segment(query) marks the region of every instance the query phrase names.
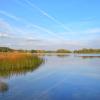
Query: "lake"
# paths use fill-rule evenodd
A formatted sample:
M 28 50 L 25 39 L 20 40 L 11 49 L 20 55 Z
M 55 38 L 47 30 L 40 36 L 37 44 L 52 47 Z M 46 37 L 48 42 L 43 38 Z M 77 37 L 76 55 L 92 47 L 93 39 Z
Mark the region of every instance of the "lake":
M 0 73 L 0 100 L 100 100 L 100 54 L 69 54 L 65 55 L 46 55 L 41 57 L 44 59 L 44 63 L 42 63 L 39 67 L 35 68 L 35 70 L 17 74 L 13 72 L 14 73 L 7 76 L 9 77 L 4 77 L 5 72 L 2 71 L 2 76 Z

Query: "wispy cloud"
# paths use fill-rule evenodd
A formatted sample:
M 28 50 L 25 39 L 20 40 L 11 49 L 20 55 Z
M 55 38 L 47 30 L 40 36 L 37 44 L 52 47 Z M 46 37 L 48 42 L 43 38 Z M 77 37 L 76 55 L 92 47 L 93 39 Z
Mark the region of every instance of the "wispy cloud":
M 50 30 L 46 28 L 32 23 L 28 21 L 23 18 L 17 17 L 12 14 L 5 11 L 1 11 L 0 13 L 4 14 L 6 16 L 12 18 L 10 19 L 16 20 L 28 25 L 29 26 L 30 26 L 37 29 L 41 31 L 41 30 L 45 32 L 46 32 L 46 34 L 50 35 L 54 38 L 55 37 L 57 39 L 64 39 L 62 35 L 63 34 L 57 35 L 57 33 L 53 32 Z M 23 30 L 19 29 L 17 30 L 20 32 Z M 22 31 L 22 33 L 23 33 L 23 32 Z
M 100 33 L 100 28 L 92 28 L 87 30 L 86 29 L 85 33 L 93 34 L 97 33 Z
M 41 49 L 51 49 L 64 48 L 68 49 L 90 47 L 95 47 L 100 46 L 99 43 L 99 39 L 95 38 L 96 39 L 93 39 L 90 37 L 93 33 L 95 36 L 95 32 L 99 32 L 99 29 L 92 29 L 84 30 L 84 32 L 82 31 L 79 33 L 75 32 L 70 34 L 74 34 L 72 35 L 74 36 L 81 33 L 81 34 L 85 34 L 85 36 L 80 39 L 77 38 L 72 40 L 73 39 L 63 39 L 61 40 L 60 38 L 56 39 L 49 40 L 45 38 L 43 40 L 41 37 L 39 38 L 35 36 L 39 33 L 36 33 L 34 37 L 33 35 L 32 36 L 28 33 L 33 32 L 32 35 L 33 33 L 34 35 L 34 28 L 33 27 L 37 28 L 38 27 L 38 28 L 40 31 L 41 34 L 41 30 L 46 31 L 47 33 L 48 29 L 47 31 L 45 29 L 41 29 L 41 27 L 36 26 L 34 26 L 30 24 L 26 27 L 25 25 L 24 28 L 21 28 L 10 25 L 7 21 L 3 20 L 0 20 L 0 29 L 2 29 L 2 31 L 0 31 L 0 45 L 4 46 L 8 46 L 7 45 L 16 48 L 14 47 L 19 48 L 23 48 L 28 49 L 26 48 L 32 49 L 30 48 Z M 91 40 L 90 39 L 88 43 L 88 40 L 89 36 Z M 32 27 L 33 29 L 33 30 L 29 31 Z M 2 40 L 3 37 L 3 42 Z M 4 39 L 5 37 L 5 41 Z M 87 35 L 88 34 L 90 35 Z
M 5 37 L 9 38 L 9 35 L 5 33 L 1 33 L 0 31 L 0 37 L 5 38 Z
M 9 33 L 10 33 L 12 29 L 10 25 L 5 21 L 2 19 L 0 19 L 0 32 Z
M 8 13 L 9 12 L 1 11 L 0 9 L 0 14 L 4 14 L 3 15 L 8 17 L 16 21 L 18 21 L 25 24 L 23 25 L 25 26 L 20 27 L 22 26 L 19 27 L 15 25 L 12 25 L 5 20 L 1 19 L 0 20 L 0 45 L 16 47 L 17 46 L 19 48 L 28 48 L 47 49 L 67 48 L 70 49 L 75 48 L 92 47 L 100 47 L 100 43 L 99 39 L 95 38 L 100 36 L 100 34 L 96 34 L 99 33 L 100 33 L 100 28 L 92 28 L 84 30 L 78 31 L 71 32 L 73 31 L 71 31 L 63 33 L 56 33 L 51 30 L 49 30 L 46 28 L 32 23 L 23 18 L 17 17 L 12 14 Z M 35 8 L 37 9 L 44 15 L 50 19 L 61 25 L 61 23 L 53 17 L 39 8 Z M 48 37 L 45 37 L 44 36 L 44 32 L 47 36 L 48 34 Z M 88 42 L 88 39 L 91 39 L 90 42 Z M 46 40 L 49 39 L 50 39 L 51 37 L 51 41 Z M 80 39 L 79 36 L 80 34 L 81 38 Z M 72 37 L 74 37 L 73 40 L 72 41 Z M 43 39 L 42 40 L 42 36 L 44 37 Z M 40 33 L 41 35 L 39 38 Z M 74 36 L 78 36 L 78 37 L 76 37 Z M 34 3 L 33 5 L 35 6 Z M 71 36 L 71 40 L 70 38 Z M 5 41 L 4 39 L 5 37 Z
M 5 38 L 11 38 L 12 36 L 12 29 L 10 25 L 5 21 L 2 19 L 0 19 L 0 37 Z
M 3 39 L 6 38 L 4 39 L 8 38 L 12 40 L 12 38 L 14 43 L 16 40 L 19 41 L 19 39 L 23 41 L 27 44 L 27 43 L 31 44 L 29 43 L 33 44 L 31 43 L 35 44 L 33 43 L 38 44 L 39 44 L 40 41 L 40 45 L 42 41 L 43 43 L 43 40 L 46 40 L 46 37 L 42 38 L 42 37 L 44 33 L 45 32 L 50 34 L 47 36 L 51 37 L 49 35 L 53 34 L 53 40 L 54 38 L 54 34 L 50 31 L 46 29 L 36 25 L 30 24 L 26 25 L 28 26 L 21 27 L 17 27 L 13 25 L 12 25 L 3 19 L 1 19 L 0 22 L 0 36 L 1 40 L 3 37 Z M 55 33 L 55 36 L 58 40 L 58 38 Z M 42 36 L 37 36 L 40 34 L 42 34 Z M 8 42 L 10 42 L 9 39 Z

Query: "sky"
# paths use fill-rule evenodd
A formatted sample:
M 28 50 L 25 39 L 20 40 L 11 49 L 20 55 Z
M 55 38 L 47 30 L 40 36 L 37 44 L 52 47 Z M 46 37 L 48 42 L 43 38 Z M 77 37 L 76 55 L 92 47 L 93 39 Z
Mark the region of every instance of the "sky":
M 100 48 L 100 0 L 0 0 L 0 46 L 5 46 L 18 49 L 40 49 L 53 50 L 61 48 L 68 49 L 92 48 Z

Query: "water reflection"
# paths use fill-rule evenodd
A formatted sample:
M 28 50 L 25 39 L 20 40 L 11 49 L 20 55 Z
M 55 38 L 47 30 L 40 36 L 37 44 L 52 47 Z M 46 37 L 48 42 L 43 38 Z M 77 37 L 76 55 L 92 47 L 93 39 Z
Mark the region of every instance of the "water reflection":
M 81 56 L 83 55 L 79 55 L 75 56 L 72 54 L 67 57 L 67 56 L 63 58 L 56 55 L 52 56 L 44 56 L 44 59 L 46 59 L 45 64 L 44 63 L 42 67 L 35 67 L 39 69 L 35 71 L 24 76 L 11 77 L 10 79 L 6 79 L 5 82 L 1 81 L 1 85 L 2 89 L 0 91 L 2 90 L 3 92 L 5 89 L 5 93 L 4 95 L 0 95 L 0 100 L 43 100 L 100 100 L 100 59 L 96 58 L 92 59 L 89 56 L 90 60 L 86 59 L 79 57 L 77 56 Z M 9 71 L 8 72 L 6 68 L 5 72 L 4 74 L 3 68 L 0 72 L 0 74 L 2 73 L 5 76 L 5 73 L 6 73 L 9 73 L 6 76 L 13 75 L 17 74 L 17 75 L 26 73 L 33 70 L 31 68 L 27 69 L 23 68 L 20 68 L 20 70 L 16 69 L 9 69 Z M 0 76 L 2 77 L 3 75 L 1 75 Z M 7 84 L 5 83 L 6 81 L 7 83 Z
M 84 59 L 86 59 L 89 58 L 87 59 L 94 58 L 100 58 L 100 56 L 78 56 Z
M 4 92 L 8 91 L 9 88 L 7 83 L 0 81 L 0 93 L 4 93 Z
M 28 72 L 32 72 L 38 68 L 44 61 L 42 58 L 39 58 L 38 61 L 34 61 L 37 62 L 30 66 L 27 65 L 27 67 L 23 62 L 23 66 L 20 66 L 20 63 L 19 66 L 9 66 L 8 64 L 8 66 L 4 64 L 4 66 L 2 63 L 2 67 L 0 64 L 0 77 L 3 78 L 1 77 L 5 78 L 8 78 L 9 76 L 9 78 L 14 75 L 17 75 L 15 76 L 19 75 L 23 75 L 27 73 Z M 34 60 L 35 60 L 35 59 L 34 58 Z M 25 65 L 25 66 L 24 67 L 24 65 Z
M 38 68 L 39 68 L 39 66 L 45 61 L 41 58 L 36 59 L 38 58 L 35 59 L 34 57 L 34 61 L 35 63 L 30 66 L 31 65 L 27 66 L 23 66 L 25 64 L 23 62 L 23 65 L 21 63 L 21 66 L 19 62 L 19 66 L 10 66 L 8 65 L 7 67 L 7 64 L 3 63 L 0 62 L 0 93 L 2 93 L 7 92 L 9 88 L 7 83 L 3 81 L 2 80 L 2 79 L 7 78 L 9 78 L 14 75 L 19 76 L 20 75 L 24 75 L 29 72 L 32 72 Z
M 71 55 L 68 54 L 57 54 L 58 57 L 67 57 Z

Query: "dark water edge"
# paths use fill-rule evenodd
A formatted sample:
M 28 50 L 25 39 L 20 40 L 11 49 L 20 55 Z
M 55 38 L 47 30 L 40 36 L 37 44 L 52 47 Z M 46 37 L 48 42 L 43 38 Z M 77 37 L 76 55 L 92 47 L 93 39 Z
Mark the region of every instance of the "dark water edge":
M 66 54 L 67 55 L 56 55 L 48 56 L 50 55 L 41 56 L 45 61 L 46 62 L 39 66 L 41 67 L 37 67 L 37 69 L 33 71 L 28 71 L 30 72 L 19 74 L 21 75 L 12 74 L 12 76 L 7 78 L 0 76 L 0 100 L 100 100 L 100 55 L 98 54 L 79 54 L 81 55 L 75 54 L 76 55 L 70 54 L 71 55 Z

